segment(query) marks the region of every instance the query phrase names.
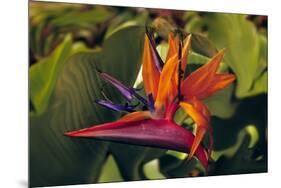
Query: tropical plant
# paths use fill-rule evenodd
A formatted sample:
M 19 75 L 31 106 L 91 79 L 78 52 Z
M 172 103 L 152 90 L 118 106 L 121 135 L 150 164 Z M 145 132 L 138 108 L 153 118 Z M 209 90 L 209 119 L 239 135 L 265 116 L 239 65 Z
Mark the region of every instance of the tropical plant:
M 55 3 L 30 2 L 30 97 L 30 125 L 29 129 L 30 143 L 30 186 L 44 186 L 89 183 L 184 177 L 262 172 L 267 172 L 267 36 L 266 17 L 218 13 L 207 13 L 167 10 L 163 11 L 141 8 L 112 7 Z M 113 141 L 108 141 L 91 138 L 74 138 L 63 135 L 67 132 L 83 129 L 87 131 L 91 130 L 91 125 L 105 124 L 132 117 L 125 111 L 147 111 L 139 117 L 146 116 L 150 119 L 156 100 L 163 110 L 171 103 L 170 98 L 177 95 L 179 90 L 170 88 L 181 85 L 175 78 L 182 74 L 180 83 L 184 83 L 184 78 L 194 79 L 193 84 L 205 73 L 206 77 L 199 88 L 206 92 L 200 94 L 197 87 L 190 93 L 191 88 L 186 89 L 187 94 L 208 95 L 204 87 L 211 88 L 212 79 L 220 75 L 226 76 L 227 82 L 221 90 L 208 97 L 199 97 L 200 101 L 191 99 L 172 115 L 177 130 L 184 131 L 191 150 L 195 137 L 196 143 L 192 150 L 196 157 L 191 158 L 190 151 L 170 147 L 162 140 L 155 144 L 148 142 L 142 146 L 130 142 L 126 144 Z M 202 116 L 192 115 L 193 105 L 203 107 L 199 114 L 206 114 L 206 108 L 211 113 L 207 116 L 213 132 L 197 137 L 200 123 L 196 117 Z M 161 125 L 152 123 L 146 127 L 157 135 Z M 187 62 L 184 74 L 173 70 L 177 70 L 179 62 Z M 153 64 L 144 64 L 162 62 L 162 72 L 157 72 L 155 68 L 150 69 Z M 180 45 L 181 35 L 188 36 L 193 35 Z M 161 86 L 161 97 L 157 98 L 157 92 L 151 92 Z M 117 112 L 101 107 L 100 104 L 118 110 Z M 131 122 L 130 125 L 140 132 L 140 127 Z M 185 55 L 190 43 L 188 59 L 182 59 Z M 217 50 L 225 47 L 225 56 L 222 60 L 223 52 Z M 156 78 L 159 83 L 153 82 L 150 86 L 149 81 Z M 169 141 L 173 135 L 169 133 L 165 136 Z M 178 38 L 169 37 L 169 33 L 174 33 Z M 208 150 L 210 143 L 213 139 L 213 147 Z M 164 71 L 166 80 L 160 77 Z M 141 73 L 149 75 L 147 80 Z M 235 75 L 236 81 L 232 82 L 234 77 L 226 75 Z M 115 136 L 123 135 L 116 131 Z M 151 49 L 143 54 L 144 49 Z M 167 125 L 167 132 L 172 127 Z M 192 78 L 197 72 L 201 74 Z M 202 153 L 198 154 L 197 146 Z M 154 30 L 148 32 L 145 28 Z M 172 44 L 175 50 L 171 52 Z M 92 130 L 99 129 L 97 125 Z M 135 132 L 133 136 L 141 135 Z M 145 37 L 147 33 L 154 33 Z M 142 58 L 147 57 L 147 62 Z

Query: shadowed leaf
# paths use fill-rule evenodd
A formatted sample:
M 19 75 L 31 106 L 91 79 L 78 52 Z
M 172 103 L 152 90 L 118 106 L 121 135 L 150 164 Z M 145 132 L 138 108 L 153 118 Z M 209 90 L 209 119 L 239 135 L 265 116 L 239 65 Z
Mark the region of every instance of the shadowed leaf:
M 128 85 L 134 81 L 140 65 L 141 54 L 142 50 L 142 38 L 138 37 L 144 35 L 143 30 L 136 29 L 132 27 L 114 33 L 105 43 L 101 52 L 94 52 L 80 53 L 75 55 L 68 60 L 58 76 L 58 79 L 54 87 L 54 93 L 49 100 L 48 107 L 41 115 L 30 114 L 30 157 L 31 161 L 30 166 L 30 182 L 31 186 L 44 186 L 74 184 L 89 183 L 97 182 L 100 172 L 108 151 L 108 143 L 99 141 L 74 139 L 69 138 L 63 135 L 64 132 L 77 129 L 88 127 L 93 124 L 97 124 L 110 121 L 114 121 L 120 114 L 113 113 L 109 110 L 102 108 L 94 103 L 95 99 L 102 99 L 101 87 L 106 95 L 110 96 L 113 101 L 123 101 L 110 87 L 103 87 L 96 69 L 98 65 L 101 70 L 111 73 L 115 71 L 117 66 L 121 71 L 114 74 L 114 75 Z M 111 58 L 102 53 L 110 53 L 118 52 Z M 124 43 L 123 38 L 126 38 L 127 43 Z M 126 74 L 129 70 L 132 74 Z M 118 45 L 123 47 L 117 49 Z M 135 44 L 135 48 L 130 47 Z

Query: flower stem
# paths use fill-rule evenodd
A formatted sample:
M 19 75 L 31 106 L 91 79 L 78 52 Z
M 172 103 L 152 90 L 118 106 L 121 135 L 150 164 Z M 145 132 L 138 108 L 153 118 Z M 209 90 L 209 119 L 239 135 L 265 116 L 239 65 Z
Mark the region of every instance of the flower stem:
M 166 119 L 170 121 L 172 121 L 175 113 L 179 107 L 179 106 L 178 102 L 174 103 L 171 103 L 167 109 L 166 114 Z

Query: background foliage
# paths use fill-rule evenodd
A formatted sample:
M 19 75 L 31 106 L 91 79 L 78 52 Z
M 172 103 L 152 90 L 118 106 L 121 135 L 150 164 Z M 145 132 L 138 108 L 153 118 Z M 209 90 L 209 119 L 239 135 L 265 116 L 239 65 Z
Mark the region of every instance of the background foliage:
M 226 55 L 219 70 L 233 72 L 237 77 L 237 81 L 229 87 L 204 101 L 208 106 L 212 114 L 212 125 L 214 130 L 215 150 L 212 156 L 213 160 L 208 175 L 219 175 L 263 172 L 267 172 L 267 16 L 198 12 L 136 8 L 114 7 L 56 3 L 30 2 L 30 25 L 29 29 L 30 49 L 29 89 L 30 115 L 29 135 L 30 139 L 30 180 L 31 186 L 41 186 L 154 179 L 201 176 L 206 174 L 196 159 L 187 164 L 182 162 L 186 155 L 182 153 L 155 148 L 100 141 L 92 139 L 74 139 L 63 136 L 64 132 L 83 128 L 92 125 L 116 120 L 124 114 L 114 113 L 95 104 L 94 99 L 103 98 L 102 92 L 113 101 L 123 103 L 123 99 L 118 96 L 115 90 L 100 80 L 96 73 L 97 68 L 102 70 L 112 75 L 128 85 L 141 87 L 142 82 L 138 75 L 140 69 L 143 45 L 144 26 L 149 25 L 157 30 L 157 49 L 163 59 L 167 50 L 167 33 L 172 30 L 179 29 L 184 32 L 193 34 L 192 44 L 187 71 L 189 73 L 208 61 L 211 56 L 219 49 L 226 48 Z M 180 111 L 176 115 L 176 121 L 184 126 L 191 127 L 194 122 L 186 115 Z

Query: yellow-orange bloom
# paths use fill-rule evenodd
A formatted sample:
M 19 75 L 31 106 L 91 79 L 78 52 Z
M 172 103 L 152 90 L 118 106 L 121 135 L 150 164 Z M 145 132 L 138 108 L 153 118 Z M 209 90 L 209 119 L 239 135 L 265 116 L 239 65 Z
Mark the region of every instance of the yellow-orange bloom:
M 204 136 L 208 130 L 210 134 L 210 143 L 209 156 L 211 153 L 213 142 L 210 124 L 210 113 L 205 105 L 200 100 L 204 99 L 212 95 L 216 92 L 223 89 L 235 80 L 235 75 L 226 73 L 221 74 L 217 73 L 218 67 L 224 56 L 224 50 L 220 50 L 210 61 L 189 75 L 185 78 L 179 76 L 180 73 L 185 71 L 191 39 L 191 34 L 184 41 L 182 47 L 178 36 L 174 37 L 172 33 L 170 33 L 168 39 L 169 48 L 163 69 L 161 72 L 158 71 L 155 62 L 147 61 L 147 59 L 153 60 L 151 50 L 146 50 L 152 48 L 146 35 L 143 64 L 143 75 L 149 75 L 143 78 L 145 88 L 146 87 L 153 84 L 153 89 L 146 89 L 146 94 L 149 95 L 151 90 L 156 91 L 153 94 L 155 101 L 156 116 L 161 117 L 172 118 L 170 115 L 176 110 L 178 105 L 179 106 L 184 109 L 189 116 L 193 119 L 197 126 L 196 136 L 189 155 L 189 159 L 193 156 Z M 153 80 L 157 80 L 157 82 L 153 82 Z

